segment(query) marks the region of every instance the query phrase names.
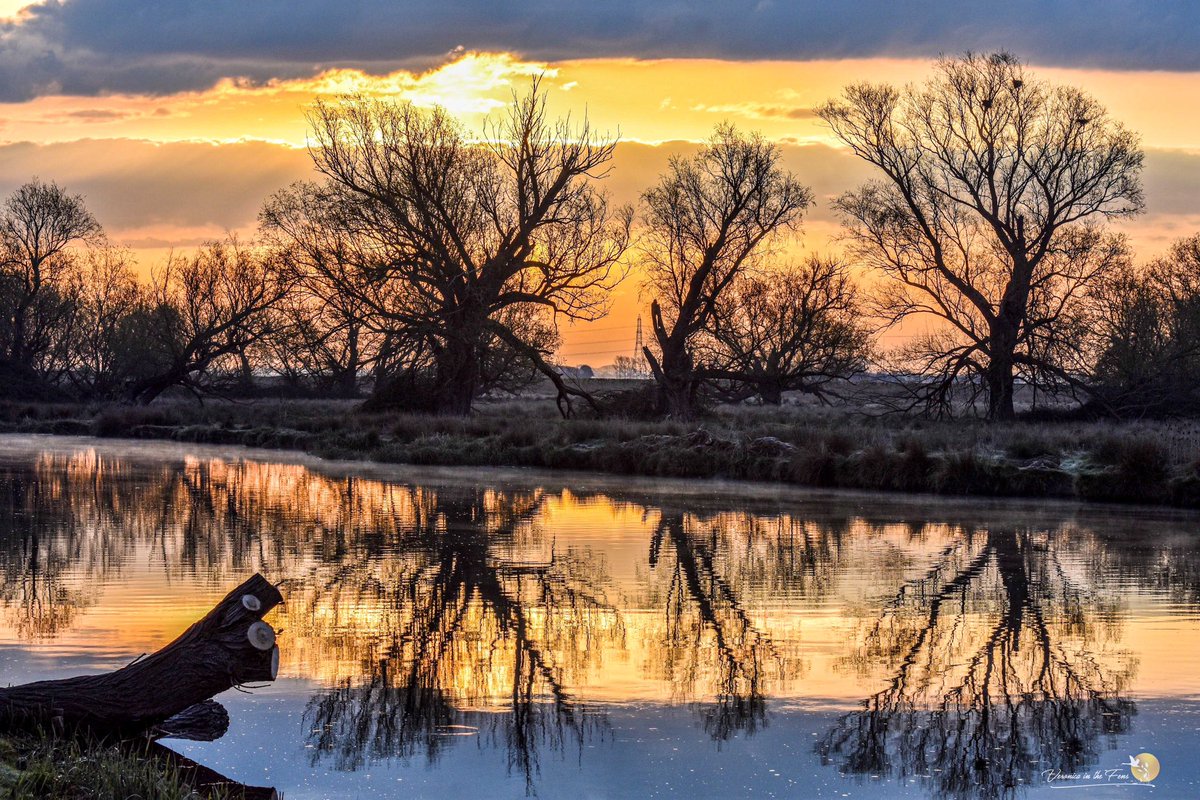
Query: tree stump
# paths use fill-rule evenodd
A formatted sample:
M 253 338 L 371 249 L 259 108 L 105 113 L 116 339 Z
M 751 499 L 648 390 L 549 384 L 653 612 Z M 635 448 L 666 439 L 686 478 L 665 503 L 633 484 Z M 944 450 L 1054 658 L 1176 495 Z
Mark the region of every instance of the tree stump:
M 280 656 L 273 629 L 261 618 L 283 600 L 279 590 L 258 573 L 230 593 L 205 616 L 164 648 L 111 673 L 40 682 L 0 689 L 0 728 L 47 726 L 86 731 L 95 735 L 125 737 L 137 735 L 220 693 L 240 684 L 275 680 Z

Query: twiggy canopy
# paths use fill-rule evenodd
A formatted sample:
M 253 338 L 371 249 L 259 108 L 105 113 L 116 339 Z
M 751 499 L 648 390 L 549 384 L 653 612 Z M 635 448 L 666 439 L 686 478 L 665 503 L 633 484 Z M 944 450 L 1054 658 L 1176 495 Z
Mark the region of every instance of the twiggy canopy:
M 63 330 L 69 327 L 72 310 L 70 302 L 76 276 L 74 246 L 99 242 L 103 235 L 102 228 L 87 208 L 81 196 L 70 194 L 56 184 L 34 179 L 19 187 L 0 204 L 0 372 L 6 384 L 20 386 L 32 397 L 39 379 L 51 371 L 47 362 Z
M 651 327 L 659 352 L 644 351 L 659 386 L 662 410 L 673 417 L 691 417 L 693 400 L 703 373 L 696 364 L 695 339 L 711 323 L 721 298 L 736 278 L 761 255 L 776 237 L 797 230 L 812 199 L 811 191 L 781 165 L 779 148 L 757 134 L 745 135 L 728 125 L 722 125 L 694 157 L 674 157 L 658 184 L 643 194 L 645 237 L 641 261 L 655 299 L 651 307 Z
M 444 110 L 357 98 L 317 105 L 309 116 L 314 139 L 310 149 L 316 169 L 326 178 L 324 185 L 297 190 L 324 198 L 328 211 L 323 220 L 300 216 L 297 203 L 282 195 L 271 202 L 262 216 L 268 229 L 282 234 L 302 250 L 300 262 L 364 301 L 381 325 L 418 342 L 431 355 L 437 395 L 432 403 L 438 411 L 467 414 L 475 397 L 486 388 L 482 359 L 492 350 L 505 347 L 552 378 L 565 398 L 568 389 L 548 361 L 550 351 L 521 327 L 533 313 L 546 318 L 592 319 L 605 312 L 609 291 L 623 275 L 618 263 L 629 241 L 629 209 L 612 209 L 593 181 L 604 175 L 616 142 L 597 139 L 587 122 L 548 119 L 543 95 L 536 80 L 529 94 L 515 98 L 505 117 L 474 142 Z M 331 238 L 310 235 L 313 222 L 338 227 L 339 258 L 331 261 L 320 253 L 302 251 Z
M 1140 174 L 1143 158 L 1137 136 L 1112 119 L 1098 102 L 1077 88 L 1049 84 L 1030 77 L 1017 59 L 1004 53 L 941 59 L 932 78 L 922 86 L 856 85 L 818 111 L 842 143 L 879 169 L 884 177 L 838 199 L 856 256 L 891 278 L 879 298 L 880 311 L 893 322 L 914 314 L 929 314 L 943 321 L 938 333 L 910 349 L 917 368 L 933 376 L 918 399 L 947 410 L 954 388 L 962 383 L 987 393 L 990 418 L 1012 417 L 1014 374 L 1033 380 L 1043 375 L 1071 384 L 1075 379 L 1050 357 L 1045 341 L 1075 298 L 1098 273 L 1112 266 L 1113 241 L 1094 228 L 1104 220 L 1138 214 L 1143 204 Z

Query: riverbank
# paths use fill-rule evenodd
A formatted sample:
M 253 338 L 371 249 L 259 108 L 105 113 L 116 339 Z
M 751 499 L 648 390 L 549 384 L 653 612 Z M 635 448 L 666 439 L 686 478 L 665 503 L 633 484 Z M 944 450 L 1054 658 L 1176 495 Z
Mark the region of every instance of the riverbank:
M 34 736 L 0 737 L 0 796 L 8 800 L 45 800 L 50 797 L 65 800 L 99 800 L 137 797 L 146 800 L 189 800 L 198 796 L 183 780 L 178 770 L 155 759 L 116 745 L 84 745 L 74 740 Z
M 559 418 L 551 402 L 515 400 L 482 404 L 477 414 L 467 419 L 359 412 L 350 401 L 283 401 L 167 403 L 146 407 L 16 404 L 0 405 L 0 432 L 61 434 L 225 444 L 301 451 L 325 458 L 446 466 L 514 466 L 662 477 L 743 479 L 816 487 L 968 495 L 1071 499 L 1200 507 L 1200 423 L 1185 421 L 1120 423 L 1087 422 L 986 424 L 973 421 L 934 421 L 894 416 L 874 417 L 842 409 L 803 407 L 719 409 L 697 423 Z

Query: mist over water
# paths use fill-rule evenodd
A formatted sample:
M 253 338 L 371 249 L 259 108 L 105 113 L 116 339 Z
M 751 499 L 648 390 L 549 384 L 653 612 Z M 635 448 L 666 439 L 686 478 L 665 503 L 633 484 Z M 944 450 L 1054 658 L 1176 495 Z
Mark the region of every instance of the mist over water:
M 246 784 L 275 786 L 289 797 L 449 797 L 812 796 L 1024 797 L 1080 783 L 1062 776 L 1124 770 L 1131 756 L 1152 752 L 1163 766 L 1152 790 L 1164 798 L 1200 793 L 1200 555 L 1196 515 L 1149 509 L 804 492 L 727 484 L 641 481 L 576 475 L 351 466 L 248 451 L 33 437 L 1 437 L 0 450 L 0 681 L 14 683 L 115 668 L 164 644 L 254 570 L 284 583 L 286 605 L 272 614 L 284 656 L 277 684 L 222 696 L 234 723 L 219 742 L 171 746 Z M 1123 797 L 1146 788 L 1127 778 L 1085 788 L 1075 795 Z

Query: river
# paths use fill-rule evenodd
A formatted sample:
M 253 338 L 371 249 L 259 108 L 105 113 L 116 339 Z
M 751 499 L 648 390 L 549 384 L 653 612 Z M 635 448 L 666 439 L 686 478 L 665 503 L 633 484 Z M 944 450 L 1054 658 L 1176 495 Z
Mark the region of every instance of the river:
M 232 716 L 229 733 L 214 743 L 171 742 L 172 748 L 240 782 L 277 788 L 290 800 L 321 798 L 939 797 L 1196 797 L 1200 788 L 1200 515 L 1162 509 L 821 492 L 721 482 L 660 481 L 518 470 L 428 469 L 328 462 L 263 450 L 3 435 L 0 451 L 0 681 L 13 683 L 113 669 L 166 643 L 255 570 L 283 583 L 286 604 L 271 614 L 283 654 L 278 682 L 220 697 Z M 1155 756 L 1159 774 L 1148 777 L 1145 755 Z

